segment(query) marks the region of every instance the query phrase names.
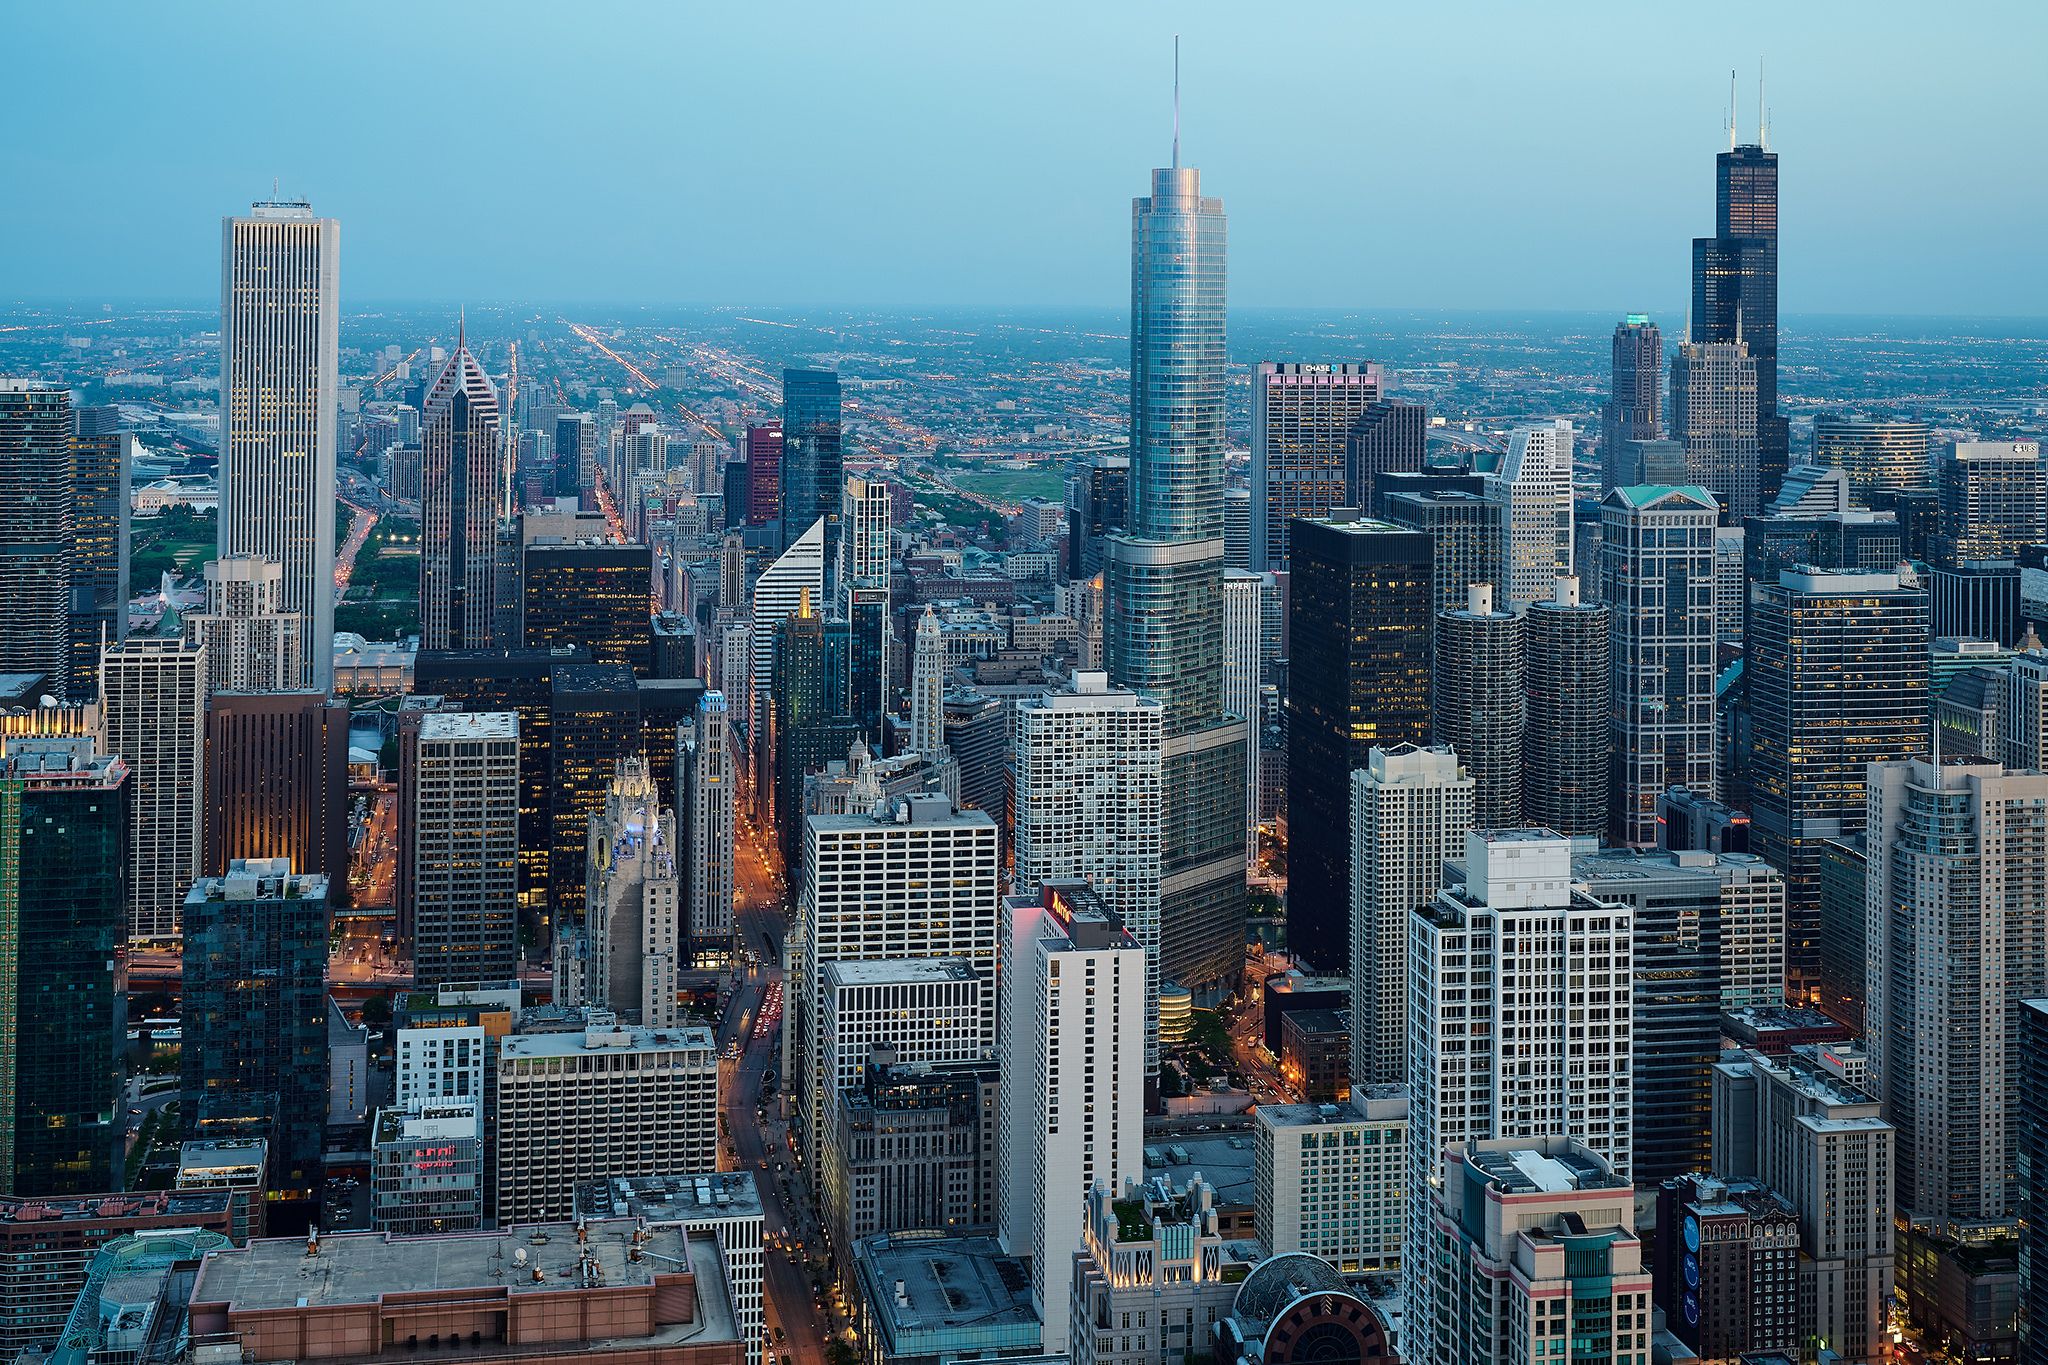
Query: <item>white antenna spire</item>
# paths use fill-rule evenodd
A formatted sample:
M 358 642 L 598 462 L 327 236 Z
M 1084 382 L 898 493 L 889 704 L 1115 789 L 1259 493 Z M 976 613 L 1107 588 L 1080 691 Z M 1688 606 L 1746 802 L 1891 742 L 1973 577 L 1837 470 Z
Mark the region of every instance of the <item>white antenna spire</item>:
M 1736 70 L 1730 69 L 1730 95 L 1728 125 L 1729 151 L 1735 151 L 1737 144 Z
M 1764 59 L 1760 54 L 1759 61 L 1759 131 L 1758 144 L 1760 149 L 1768 151 L 1768 112 L 1765 100 L 1765 82 Z
M 1172 168 L 1178 169 L 1180 164 L 1180 110 L 1179 35 L 1175 34 L 1174 42 L 1173 126 Z

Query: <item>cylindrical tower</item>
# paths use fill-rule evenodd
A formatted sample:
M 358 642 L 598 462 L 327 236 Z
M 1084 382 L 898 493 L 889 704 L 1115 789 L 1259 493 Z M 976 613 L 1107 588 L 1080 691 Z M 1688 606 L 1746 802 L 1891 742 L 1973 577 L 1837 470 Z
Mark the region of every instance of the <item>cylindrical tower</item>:
M 1465 609 L 1441 612 L 1437 617 L 1432 690 L 1432 726 L 1437 743 L 1450 745 L 1473 779 L 1473 820 L 1475 828 L 1509 828 L 1521 826 L 1525 673 L 1522 619 L 1511 612 L 1494 610 L 1492 584 L 1470 584 Z
M 1559 578 L 1553 600 L 1530 605 L 1523 619 L 1526 656 L 1526 731 L 1523 749 L 1523 814 L 1526 822 L 1568 835 L 1601 835 L 1608 827 L 1611 737 L 1610 696 L 1610 610 L 1606 605 L 1580 603 L 1578 578 Z

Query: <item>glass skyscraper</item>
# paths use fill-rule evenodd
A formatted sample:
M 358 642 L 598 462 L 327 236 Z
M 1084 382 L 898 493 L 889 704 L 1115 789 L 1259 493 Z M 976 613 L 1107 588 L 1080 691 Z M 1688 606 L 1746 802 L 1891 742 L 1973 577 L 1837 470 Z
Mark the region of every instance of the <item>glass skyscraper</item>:
M 1789 430 L 1777 404 L 1778 312 L 1778 158 L 1760 143 L 1735 146 L 1717 156 L 1715 236 L 1693 241 L 1691 341 L 1702 343 L 1746 343 L 1757 371 L 1757 481 L 1760 506 L 1773 500 L 1788 465 Z
M 1161 968 L 1166 978 L 1201 985 L 1231 973 L 1243 951 L 1243 750 L 1248 732 L 1242 718 L 1228 717 L 1221 706 L 1226 223 L 1221 200 L 1201 196 L 1198 171 L 1176 166 L 1154 170 L 1151 195 L 1133 200 L 1129 513 L 1123 532 L 1109 539 L 1104 643 L 1113 680 L 1164 705 L 1165 881 L 1169 888 L 1161 905 Z
M 784 372 L 783 442 L 779 470 L 782 546 L 792 545 L 819 517 L 825 518 L 825 564 L 835 564 L 843 490 L 843 459 L 841 441 L 841 394 L 839 376 L 833 371 L 787 368 Z

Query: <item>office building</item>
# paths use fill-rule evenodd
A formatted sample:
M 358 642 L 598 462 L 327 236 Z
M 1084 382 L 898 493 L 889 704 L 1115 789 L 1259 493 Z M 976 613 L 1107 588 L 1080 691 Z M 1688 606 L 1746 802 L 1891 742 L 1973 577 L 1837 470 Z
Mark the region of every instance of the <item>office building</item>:
M 1287 715 L 1291 941 L 1318 968 L 1344 970 L 1350 967 L 1350 774 L 1367 765 L 1373 749 L 1425 742 L 1429 727 L 1434 548 L 1428 535 L 1370 519 L 1301 521 L 1294 526 L 1289 608 L 1290 664 Z
M 685 960 L 693 965 L 715 965 L 730 955 L 734 931 L 736 833 L 735 818 L 735 789 L 728 710 L 723 692 L 706 693 L 694 718 L 683 727 L 678 739 L 677 788 L 678 845 L 682 851 L 682 908 Z
M 944 795 L 922 794 L 898 798 L 867 812 L 842 816 L 810 816 L 805 819 L 805 868 L 789 953 L 791 968 L 785 992 L 784 1071 L 811 1170 L 822 1169 L 826 1106 L 834 1100 L 822 1068 L 824 1044 L 819 1032 L 824 1003 L 825 969 L 831 963 L 938 957 L 967 959 L 985 979 L 995 963 L 1000 897 L 996 826 L 986 813 L 961 811 Z M 983 1048 L 993 1048 L 996 1039 L 992 1000 L 979 1027 Z
M 1848 476 L 1852 492 L 1860 506 L 1870 507 L 1872 492 L 1918 490 L 1933 487 L 1931 434 L 1928 425 L 1914 421 L 1825 415 L 1814 418 L 1813 463 L 1842 469 Z
M 1510 434 L 1507 451 L 1486 481 L 1486 496 L 1498 507 L 1502 526 L 1501 602 L 1506 610 L 1518 612 L 1532 603 L 1550 598 L 1556 578 L 1573 573 L 1573 427 L 1568 420 L 1558 419 L 1548 425 L 1518 426 Z
M 325 1235 L 314 1248 L 299 1239 L 262 1240 L 204 1257 L 189 1290 L 189 1319 L 238 1344 L 247 1365 L 281 1365 L 309 1358 L 309 1343 L 327 1343 L 363 1361 L 399 1361 L 428 1350 L 465 1365 L 511 1358 L 537 1365 L 740 1365 L 749 1359 L 728 1286 L 733 1277 L 714 1233 L 648 1225 L 634 1218 L 573 1221 L 563 1219 L 464 1235 L 411 1238 L 360 1232 Z
M 1365 408 L 1353 425 L 1346 447 L 1346 504 L 1375 511 L 1385 475 L 1420 472 L 1425 460 L 1427 415 L 1423 405 L 1398 401 L 1374 401 Z
M 703 1172 L 593 1181 L 578 1187 L 575 1194 L 577 1212 L 584 1220 L 636 1218 L 650 1231 L 677 1230 L 695 1237 L 710 1236 L 722 1253 L 724 1278 L 748 1361 L 759 1365 L 765 1340 L 763 1325 L 763 1201 L 753 1172 Z
M 838 1093 L 833 1141 L 820 1177 L 820 1198 L 833 1246 L 848 1247 L 863 1238 L 894 1229 L 960 1229 L 993 1226 L 995 1219 L 996 1116 L 1001 1070 L 993 1058 L 954 1062 L 904 1062 L 893 1047 L 874 1049 L 856 1084 Z
M 183 906 L 182 1023 L 187 1044 L 181 1049 L 181 1107 L 187 1132 L 196 1137 L 206 1116 L 224 1106 L 250 1106 L 276 1117 L 271 1169 L 272 1187 L 287 1199 L 310 1199 L 322 1176 L 323 1128 L 329 1089 L 326 972 L 330 930 L 328 879 L 321 875 L 296 875 L 284 859 L 234 862 L 224 876 L 194 882 Z
M 202 875 L 221 876 L 234 860 L 283 857 L 296 869 L 329 877 L 331 886 L 343 886 L 350 871 L 349 833 L 348 704 L 315 692 L 273 692 L 249 694 L 217 693 L 207 699 L 205 717 Z
M 1819 851 L 1818 950 L 1819 1009 L 1859 1034 L 1865 1030 L 1864 999 L 1867 954 L 1866 887 L 1868 852 L 1866 835 L 1860 834 L 1822 842 Z
M 581 646 L 595 663 L 626 665 L 638 676 L 651 675 L 650 597 L 653 581 L 653 555 L 647 545 L 593 540 L 561 540 L 544 535 L 536 539 L 533 522 L 529 519 L 523 551 L 521 614 L 524 644 L 530 648 L 555 649 Z
M 745 498 L 739 509 L 728 511 L 730 525 L 752 527 L 774 527 L 779 535 L 781 496 L 781 465 L 784 447 L 783 429 L 779 419 L 747 427 L 743 454 L 746 473 Z
M 400 933 L 411 942 L 415 981 L 421 987 L 507 979 L 516 974 L 519 957 L 518 893 L 520 728 L 517 712 L 444 712 L 422 715 L 417 725 L 401 730 L 399 793 L 397 901 Z
M 1297 518 L 1326 516 L 1332 508 L 1348 504 L 1346 466 L 1349 441 L 1366 409 L 1381 398 L 1385 381 L 1379 365 L 1351 363 L 1259 363 L 1252 374 L 1252 417 L 1248 564 L 1239 566 L 1257 572 L 1288 569 L 1288 523 Z
M 585 413 L 566 413 L 556 417 L 553 442 L 555 474 L 551 491 L 557 496 L 568 497 L 586 496 L 596 485 L 596 455 L 597 429 L 592 415 Z
M 76 534 L 73 419 L 69 390 L 22 379 L 0 379 L 0 481 L 11 491 L 0 507 L 0 672 L 42 674 L 46 692 L 64 698 L 71 674 L 70 612 L 73 604 L 73 565 Z
M 1355 1078 L 1348 1104 L 1259 1104 L 1254 1115 L 1254 1216 L 1258 1239 L 1268 1255 L 1313 1254 L 1348 1274 L 1390 1270 L 1399 1265 L 1406 1201 L 1404 1191 L 1408 1113 L 1406 1092 L 1400 1085 L 1365 1085 Z
M 1756 373 L 1757 486 L 1761 502 L 1772 500 L 1789 464 L 1789 433 L 1778 403 L 1778 155 L 1768 150 L 1761 125 L 1757 143 L 1736 145 L 1731 108 L 1731 147 L 1716 157 L 1716 221 L 1714 237 L 1693 239 L 1692 294 L 1687 343 L 1747 345 Z M 1668 421 L 1677 423 L 1676 402 Z
M 1010 801 L 1012 736 L 1009 730 L 1009 709 L 1014 704 L 1008 697 L 990 696 L 971 688 L 956 688 L 946 695 L 942 709 L 944 749 L 958 769 L 958 799 L 964 807 L 986 811 L 995 820 L 1007 846 L 1012 820 Z
M 1644 849 L 1656 844 L 1656 800 L 1666 789 L 1677 784 L 1707 795 L 1716 792 L 1715 633 L 1713 617 L 1713 537 L 1719 509 L 1713 495 L 1699 487 L 1633 486 L 1612 490 L 1603 502 L 1601 597 L 1610 610 L 1614 780 L 1613 834 L 1617 842 Z
M 1469 587 L 1466 607 L 1437 615 L 1431 694 L 1433 739 L 1453 750 L 1473 780 L 1473 823 L 1482 829 L 1521 825 L 1526 667 L 1523 618 L 1511 612 L 1495 610 L 1492 585 L 1474 584 Z
M 795 614 L 806 600 L 812 603 L 824 602 L 824 525 L 821 517 L 811 522 L 760 575 L 753 586 L 751 619 L 753 652 L 750 688 L 751 708 L 747 717 L 747 746 L 761 763 L 769 751 L 767 736 L 779 625 L 784 618 Z
M 1797 1214 L 1800 1233 L 1798 1302 L 1800 1340 L 1828 1343 L 1843 1361 L 1873 1362 L 1883 1359 L 1888 1346 L 1887 1312 L 1892 1296 L 1896 1257 L 1893 1190 L 1896 1131 L 1879 1114 L 1878 1101 L 1797 1051 L 1777 1059 L 1754 1051 L 1737 1052 L 1713 1067 L 1713 1174 L 1722 1180 L 1753 1180 L 1788 1202 Z
M 819 1030 L 819 1071 L 825 1098 L 819 1114 L 821 1173 L 830 1168 L 830 1154 L 841 1142 L 836 1125 L 843 1095 L 859 1088 L 878 1048 L 902 1063 L 974 1063 L 990 1056 L 983 1027 L 993 1011 L 992 988 L 977 965 L 959 957 L 885 960 L 840 960 L 823 966 Z
M 1256 861 L 1256 835 L 1260 805 L 1258 722 L 1261 690 L 1265 684 L 1270 653 L 1266 636 L 1266 596 L 1278 594 L 1277 582 L 1272 575 L 1226 570 L 1223 582 L 1224 632 L 1222 679 L 1224 711 L 1246 722 L 1245 771 L 1245 859 L 1248 867 Z
M 279 606 L 284 584 L 284 566 L 255 556 L 237 556 L 207 561 L 204 570 L 208 598 L 207 611 L 184 617 L 185 638 L 207 650 L 209 692 L 250 693 L 307 689 L 302 615 Z
M 834 371 L 788 368 L 783 371 L 782 449 L 779 469 L 781 544 L 792 545 L 814 522 L 824 519 L 823 538 L 824 564 L 836 564 L 844 480 L 843 474 L 841 388 L 838 374 Z
M 131 942 L 165 943 L 176 940 L 185 893 L 200 870 L 207 651 L 175 640 L 137 637 L 104 649 L 101 694 L 105 749 L 125 759 L 130 769 L 131 814 L 128 935 Z
M 1221 1229 L 1216 1190 L 1192 1173 L 1182 1189 L 1167 1178 L 1149 1182 L 1126 1176 L 1120 1188 L 1098 1183 L 1086 1193 L 1079 1248 L 1074 1257 L 1069 1343 L 1073 1365 L 1118 1365 L 1141 1361 L 1175 1365 L 1211 1358 L 1213 1320 L 1228 1310 L 1243 1276 L 1258 1257 L 1256 1248 L 1226 1239 Z
M 2012 1098 L 2022 1077 L 2018 1002 L 2048 994 L 2048 964 L 2039 948 L 2048 929 L 2048 776 L 1973 762 L 1936 763 L 1917 759 L 1872 765 L 1869 780 L 1865 1018 L 1873 1089 L 1898 1132 L 1897 1203 L 1902 1218 L 1939 1236 L 2013 1214 L 2015 1137 Z
M 1784 880 L 1775 868 L 1752 855 L 1657 851 L 1639 853 L 1612 850 L 1573 859 L 1574 885 L 1595 901 L 1625 907 L 1632 919 L 1634 938 L 1633 1039 L 1633 1178 L 1643 1189 L 1706 1167 L 1709 1156 L 1709 1070 L 1722 1046 L 1722 1011 L 1777 1004 L 1782 1000 Z M 1766 999 L 1752 998 L 1759 970 L 1774 971 Z
M 927 606 L 919 619 L 914 638 L 910 685 L 910 729 L 907 743 L 909 751 L 936 756 L 943 748 L 943 701 L 947 663 L 947 652 L 940 624 L 933 609 Z
M 1409 1200 L 1404 1266 L 1438 1265 L 1443 1254 L 1443 1210 L 1466 1202 L 1445 1194 L 1459 1184 L 1457 1147 L 1505 1138 L 1524 1143 L 1566 1138 L 1591 1150 L 1625 1192 L 1633 1153 L 1633 923 L 1627 907 L 1596 901 L 1571 886 L 1571 842 L 1545 830 L 1496 830 L 1467 834 L 1463 884 L 1451 885 L 1409 919 L 1410 1115 L 1406 1188 Z M 1465 1358 L 1443 1344 L 1452 1325 L 1474 1321 L 1442 1278 L 1422 1275 L 1409 1282 L 1404 1357 L 1451 1362 Z
M 891 567 L 889 487 L 884 481 L 863 477 L 847 477 L 843 482 L 841 521 L 843 535 L 838 581 L 844 591 L 858 585 L 887 587 Z
M 1281 1019 L 1282 1044 L 1277 1054 L 1279 1075 L 1287 1090 L 1312 1104 L 1332 1103 L 1348 1097 L 1350 1086 L 1350 1064 L 1351 1037 L 1348 1009 L 1329 1010 L 1298 1010 L 1286 1012 Z
M 1581 602 L 1578 578 L 1558 579 L 1552 599 L 1531 604 L 1522 615 L 1525 687 L 1522 790 L 1523 816 L 1528 823 L 1570 836 L 1597 836 L 1607 831 L 1612 772 L 1611 609 L 1604 604 Z
M 101 640 L 116 641 L 126 638 L 130 566 L 131 495 L 134 436 L 122 430 L 120 410 L 116 405 L 76 409 L 73 440 L 73 531 L 71 577 L 69 694 L 74 701 L 94 700 L 98 694 L 98 665 Z
M 611 1180 L 680 1171 L 715 1171 L 718 1158 L 718 1061 L 716 1040 L 706 1028 L 646 1029 L 617 1024 L 600 1012 L 588 1018 L 581 1031 L 516 1034 L 501 1041 L 497 1065 L 495 1185 L 497 1218 L 503 1226 L 572 1216 L 577 1186 L 593 1180 Z
M 1937 465 L 1936 476 L 1940 508 L 1937 562 L 1952 565 L 1970 561 L 2018 560 L 2026 548 L 2048 539 L 2048 487 L 2037 441 L 1971 441 L 1954 443 Z
M 692 720 L 706 690 L 706 683 L 695 675 L 676 678 L 641 678 L 636 682 L 641 719 L 641 750 L 663 805 L 673 808 L 675 802 L 678 746 L 683 728 Z
M 1479 494 L 1455 490 L 1432 490 L 1416 492 L 1397 491 L 1380 495 L 1384 518 L 1393 524 L 1430 535 L 1434 546 L 1435 611 L 1463 610 L 1470 586 L 1481 583 L 1498 589 L 1502 579 L 1502 525 L 1499 507 Z
M 1936 638 L 1949 637 L 1989 640 L 2003 646 L 2017 645 L 2025 626 L 2022 608 L 2022 570 L 2016 562 L 2001 560 L 1969 560 L 1950 565 L 1937 563 L 1924 578 L 1930 599 L 1930 630 Z
M 1044 1351 L 1068 1351 L 1075 1261 L 1068 1251 L 1081 1239 L 1086 1194 L 1097 1186 L 1112 1187 L 1141 1171 L 1145 1074 L 1145 965 L 1142 949 L 1107 908 L 1081 884 L 1072 883 L 1005 900 L 1001 966 L 1003 1067 L 998 1168 L 998 1225 L 1005 1250 L 1029 1263 L 1033 1300 L 1044 1321 Z
M 178 1231 L 195 1231 L 225 1240 L 230 1227 L 229 1197 L 219 1193 L 156 1191 L 62 1199 L 0 1196 L 0 1350 L 15 1356 L 26 1347 L 48 1352 L 57 1346 L 99 1249 L 147 1232 L 160 1241 Z
M 411 1106 L 379 1109 L 371 1126 L 371 1220 L 373 1228 L 390 1235 L 408 1237 L 472 1231 L 483 1226 L 485 1149 L 481 1100 L 461 1098 Z
M 582 906 L 587 870 L 589 818 L 604 805 L 604 793 L 622 760 L 641 752 L 642 734 L 639 690 L 629 670 L 618 664 L 563 664 L 553 668 L 550 728 L 546 751 L 551 764 L 549 796 L 551 853 L 549 861 L 550 903 L 555 924 L 565 923 Z
M 1744 651 L 1750 725 L 1750 805 L 1752 848 L 1787 873 L 1789 986 L 1797 1003 L 1817 1002 L 1819 987 L 1819 865 L 1821 842 L 1861 832 L 1866 814 L 1865 772 L 1870 764 L 1906 760 L 1926 753 L 1929 737 L 1927 596 L 1895 574 L 1781 571 L 1775 583 L 1753 584 Z
M 510 511 L 511 470 L 502 433 L 498 392 L 459 333 L 455 350 L 428 391 L 422 413 L 421 564 L 419 602 L 422 647 L 430 649 L 508 647 L 519 641 L 498 635 L 496 607 L 500 575 L 517 571 L 498 562 L 500 552 L 511 548 L 499 532 Z
M 582 931 L 588 955 L 581 991 L 567 987 L 558 969 L 555 1003 L 592 1006 L 651 1029 L 669 1029 L 679 1024 L 678 983 L 681 880 L 677 864 L 674 815 L 661 806 L 646 763 L 636 756 L 622 757 L 604 792 L 602 806 L 589 817 Z
M 1087 581 L 1103 573 L 1106 537 L 1124 528 L 1127 517 L 1130 461 L 1126 455 L 1096 454 L 1077 464 L 1066 482 L 1066 518 L 1068 539 L 1065 568 L 1068 581 Z
M 1405 745 L 1372 749 L 1366 765 L 1351 773 L 1351 949 L 1349 991 L 1352 1048 L 1351 1079 L 1354 1087 L 1406 1083 L 1408 1076 L 1407 950 L 1409 916 L 1433 903 L 1442 887 L 1443 864 L 1463 851 L 1465 838 L 1473 826 L 1474 781 L 1450 749 Z
M 1225 571 L 1248 571 L 1250 563 L 1250 542 L 1253 513 L 1250 489 L 1232 485 L 1224 490 L 1222 508 Z
M 1750 1359 L 1752 1354 L 1775 1350 L 1793 1358 L 1799 1353 L 1799 1227 L 1797 1215 L 1781 1197 L 1750 1181 L 1725 1182 L 1703 1173 L 1665 1180 L 1657 1196 L 1657 1227 L 1678 1232 L 1657 1239 L 1654 1274 L 1657 1304 L 1671 1332 L 1701 1360 Z
M 2043 1202 L 2048 1196 L 2048 998 L 2021 1001 L 2019 1023 L 2022 1070 L 2014 1100 L 2018 1123 L 2016 1168 L 2019 1178 L 2017 1209 L 2020 1221 L 2019 1267 L 2020 1295 L 2017 1317 L 2020 1359 L 2033 1359 L 2048 1343 L 2048 1222 L 2043 1221 L 2048 1209 Z
M 870 1365 L 911 1365 L 938 1360 L 1014 1357 L 1040 1358 L 1045 1329 L 1034 1303 L 1029 1269 L 1019 1258 L 1006 1254 L 996 1238 L 973 1233 L 879 1233 L 850 1248 L 858 1339 L 866 1344 Z
M 1458 1142 L 1447 1152 L 1442 1186 L 1428 1192 L 1427 1265 L 1443 1267 L 1421 1299 L 1410 1293 L 1403 1322 L 1402 1359 L 1410 1365 L 1458 1365 L 1471 1361 L 1543 1360 L 1584 1354 L 1576 1342 L 1600 1340 L 1610 1360 L 1649 1360 L 1652 1277 L 1643 1264 L 1643 1245 L 1634 1230 L 1633 1195 L 1628 1178 L 1600 1154 L 1577 1141 L 1555 1136 Z
M 1645 314 L 1630 314 L 1614 328 L 1611 346 L 1611 373 L 1609 397 L 1602 414 L 1603 495 L 1610 488 L 1644 481 L 1627 470 L 1625 458 L 1629 441 L 1655 441 L 1661 437 L 1660 408 L 1663 354 L 1660 329 Z
M 1160 920 L 1163 791 L 1161 754 L 1163 710 L 1159 702 L 1110 685 L 1105 674 L 1080 670 L 1065 689 L 1022 700 L 1016 706 L 1014 781 L 1015 885 L 1030 894 L 1053 882 L 1084 879 L 1145 951 L 1147 1075 L 1156 1074 L 1158 1062 L 1157 1005 L 1160 982 Z
M 121 757 L 97 754 L 91 738 L 11 739 L 0 756 L 0 926 L 0 1183 L 0 1193 L 21 1196 L 66 1196 L 116 1189 L 121 1182 L 125 999 L 116 959 L 126 939 L 130 777 Z
M 305 202 L 260 202 L 245 216 L 222 219 L 222 273 L 218 559 L 252 554 L 283 567 L 277 608 L 301 617 L 302 687 L 331 690 L 335 544 L 339 223 L 316 216 Z
M 1108 540 L 1104 634 L 1110 680 L 1163 702 L 1166 843 L 1162 850 L 1161 972 L 1195 989 L 1234 975 L 1242 953 L 1245 900 L 1243 846 L 1244 726 L 1224 715 L 1221 702 L 1225 350 L 1225 217 L 1220 199 L 1202 197 L 1198 171 L 1177 165 L 1153 171 L 1150 195 L 1132 201 L 1132 334 L 1129 513 L 1124 532 Z
M 1716 498 L 1723 519 L 1734 524 L 1759 513 L 1763 504 L 1758 436 L 1759 366 L 1744 342 L 1713 343 L 1688 341 L 1675 348 L 1672 357 L 1668 419 L 1671 438 L 1684 446 L 1688 483 L 1704 488 Z

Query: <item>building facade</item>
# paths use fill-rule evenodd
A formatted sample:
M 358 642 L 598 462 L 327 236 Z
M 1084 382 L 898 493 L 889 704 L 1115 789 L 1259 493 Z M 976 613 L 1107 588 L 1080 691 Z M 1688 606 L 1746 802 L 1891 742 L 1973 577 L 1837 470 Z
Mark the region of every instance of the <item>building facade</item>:
M 281 608 L 284 566 L 250 554 L 210 560 L 203 566 L 208 596 L 207 611 L 185 617 L 185 639 L 207 650 L 209 691 L 235 692 L 293 691 L 305 688 L 304 620 L 300 613 Z
M 420 618 L 422 647 L 440 649 L 509 646 L 518 641 L 499 637 L 496 627 L 500 552 L 511 548 L 499 531 L 511 508 L 510 454 L 502 435 L 498 392 L 461 338 L 427 393 L 420 423 L 422 452 Z
M 1252 381 L 1251 493 L 1249 570 L 1260 572 L 1288 569 L 1288 523 L 1295 518 L 1326 516 L 1333 507 L 1349 504 L 1346 463 L 1350 438 L 1367 407 L 1381 399 L 1385 381 L 1379 365 L 1351 363 L 1259 363 L 1254 366 Z
M 1612 610 L 1603 603 L 1581 601 L 1578 578 L 1559 579 L 1551 600 L 1532 603 L 1522 615 L 1526 687 L 1522 787 L 1523 817 L 1529 824 L 1572 836 L 1598 836 L 1608 829 L 1612 771 Z
M 398 900 L 401 932 L 412 940 L 415 982 L 421 986 L 501 980 L 515 976 L 519 955 L 518 892 L 520 731 L 517 712 L 432 713 L 401 737 Z
M 207 650 L 175 640 L 137 637 L 103 649 L 101 698 L 106 748 L 128 762 L 132 783 L 128 935 L 131 942 L 172 942 L 180 934 L 179 913 L 186 891 L 198 874 L 201 854 Z
M 330 877 L 339 886 L 349 874 L 348 704 L 311 691 L 211 695 L 206 703 L 201 873 L 222 876 L 232 860 L 283 856 L 297 869 Z

